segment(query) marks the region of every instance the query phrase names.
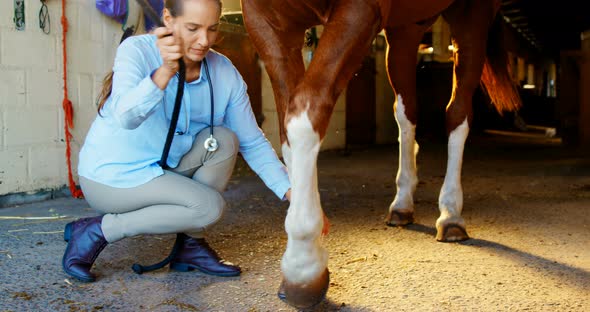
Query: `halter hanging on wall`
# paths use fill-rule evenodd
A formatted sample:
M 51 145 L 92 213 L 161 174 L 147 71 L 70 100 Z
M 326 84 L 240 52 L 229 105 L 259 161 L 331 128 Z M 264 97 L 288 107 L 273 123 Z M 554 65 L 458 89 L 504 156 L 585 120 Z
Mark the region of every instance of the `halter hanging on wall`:
M 22 31 L 25 30 L 25 4 L 24 0 L 14 0 L 14 14 L 13 21 L 15 25 L 16 30 Z
M 49 34 L 50 32 L 50 17 L 46 3 L 46 0 L 40 0 L 41 4 L 41 7 L 39 13 L 39 26 L 45 34 Z

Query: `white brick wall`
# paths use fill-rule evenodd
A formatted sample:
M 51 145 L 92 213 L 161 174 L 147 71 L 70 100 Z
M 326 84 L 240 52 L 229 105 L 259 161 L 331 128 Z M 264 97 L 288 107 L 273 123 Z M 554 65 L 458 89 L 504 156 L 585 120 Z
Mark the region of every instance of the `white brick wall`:
M 50 143 L 52 144 L 58 141 L 58 107 L 51 107 L 40 109 L 9 109 L 5 111 L 6 121 L 5 127 L 6 129 L 4 144 L 7 149 L 24 147 L 25 148 Z
M 56 58 L 52 51 L 55 51 L 56 47 L 55 39 L 46 35 L 42 36 L 32 33 L 32 31 L 4 31 L 2 37 L 2 48 L 0 56 L 2 61 L 2 66 L 11 66 L 17 68 L 31 68 L 49 70 L 55 70 L 56 66 Z
M 62 12 L 61 1 L 47 1 L 51 23 L 50 35 L 44 34 L 39 27 L 38 14 L 42 3 L 37 0 L 25 0 L 25 14 L 26 27 L 24 31 L 16 31 L 13 21 L 13 0 L 1 0 L 0 5 L 0 195 L 23 192 L 34 192 L 41 189 L 56 189 L 68 184 L 63 124 L 64 114 L 62 109 L 63 91 L 62 36 L 61 18 Z M 121 26 L 95 9 L 95 1 L 81 0 L 68 0 L 67 5 L 67 16 L 69 23 L 67 38 L 69 99 L 73 102 L 75 127 L 72 132 L 74 136 L 72 144 L 72 165 L 76 179 L 77 154 L 91 122 L 96 114 L 94 103 L 103 76 L 110 69 L 121 34 Z
M 0 163 L 3 165 L 0 168 L 0 190 L 7 190 L 10 192 L 19 192 L 32 190 L 31 189 L 28 184 L 28 153 L 27 148 L 12 148 L 9 150 L 4 150 L 0 152 Z
M 60 145 L 56 144 L 53 146 L 44 146 L 42 145 L 30 147 L 28 153 L 29 164 L 28 166 L 29 170 L 30 182 L 29 184 L 32 189 L 45 188 L 52 185 L 53 182 L 56 177 L 67 177 L 67 171 L 65 170 L 66 166 L 58 166 L 59 163 L 63 162 L 64 156 L 64 148 Z
M 2 71 L 0 77 L 0 107 L 3 110 L 10 107 L 22 107 L 26 105 L 25 88 L 25 70 L 21 69 L 1 68 Z
M 63 95 L 63 91 L 61 89 L 61 77 L 58 77 L 58 72 L 55 70 L 33 70 L 31 69 L 27 71 L 27 80 L 26 84 L 31 87 L 28 89 L 26 94 L 27 98 L 27 106 L 33 109 L 46 108 L 48 107 L 57 108 L 56 103 L 61 103 Z M 48 86 L 44 88 L 36 88 L 32 86 Z

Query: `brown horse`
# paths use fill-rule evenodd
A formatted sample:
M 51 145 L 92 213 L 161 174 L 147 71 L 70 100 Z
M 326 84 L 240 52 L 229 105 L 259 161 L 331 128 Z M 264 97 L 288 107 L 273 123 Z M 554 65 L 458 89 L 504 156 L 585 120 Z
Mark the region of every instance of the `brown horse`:
M 319 241 L 324 221 L 318 190 L 316 160 L 337 98 L 361 63 L 377 33 L 384 29 L 390 48 L 387 55 L 388 76 L 397 97 L 393 107 L 399 130 L 399 167 L 396 180 L 397 192 L 390 206 L 386 222 L 390 225 L 403 225 L 413 222 L 413 194 L 417 185 L 416 158 L 418 147 L 415 141 L 416 111 L 416 72 L 417 48 L 424 33 L 441 14 L 449 24 L 453 35 L 454 55 L 454 74 L 452 94 L 446 110 L 446 128 L 448 136 L 448 159 L 446 175 L 439 199 L 440 216 L 436 223 L 438 241 L 459 241 L 468 239 L 464 220 L 461 216 L 463 198 L 460 178 L 464 145 L 472 118 L 472 96 L 481 80 L 498 111 L 515 109 L 521 104 L 508 72 L 505 53 L 498 45 L 501 38 L 492 35 L 502 26 L 498 14 L 500 0 L 241 0 L 245 25 L 271 79 L 281 126 L 280 131 L 282 150 L 292 184 L 292 198 L 285 222 L 288 241 L 281 265 L 283 279 L 279 295 L 292 305 L 299 307 L 308 307 L 322 301 L 330 284 L 327 266 L 327 253 Z M 325 25 L 317 50 L 306 72 L 301 51 L 305 30 L 318 24 Z

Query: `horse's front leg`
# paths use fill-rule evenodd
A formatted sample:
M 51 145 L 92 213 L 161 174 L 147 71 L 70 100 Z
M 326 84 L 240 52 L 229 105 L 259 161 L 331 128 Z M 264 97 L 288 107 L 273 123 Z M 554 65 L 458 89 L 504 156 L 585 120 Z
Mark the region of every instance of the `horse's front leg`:
M 291 185 L 291 202 L 284 226 L 289 238 L 282 263 L 283 279 L 278 291 L 278 296 L 293 306 L 304 308 L 318 303 L 325 297 L 329 281 L 327 267 L 327 252 L 319 243 L 324 220 L 317 189 L 316 161 L 320 143 L 319 134 L 314 130 L 307 112 L 301 112 L 287 116 L 289 100 L 295 97 L 295 87 L 301 83 L 304 73 L 304 67 L 301 51 L 304 29 L 291 28 L 286 31 L 275 30 L 260 14 L 259 8 L 252 8 L 252 2 L 245 2 L 245 19 L 251 39 L 257 47 L 271 81 L 274 93 L 276 106 L 279 118 L 280 136 L 283 158 L 288 168 Z M 292 123 L 285 123 L 288 118 Z M 309 100 L 315 104 L 319 101 Z
M 317 169 L 316 162 L 321 143 L 326 134 L 331 115 L 337 98 L 360 65 L 377 31 L 377 8 L 351 1 L 341 1 L 331 11 L 330 21 L 326 24 L 317 50 L 302 81 L 297 87 L 293 96 L 290 100 L 285 120 L 286 130 L 291 153 L 289 173 L 292 185 L 291 203 L 285 222 L 285 228 L 288 235 L 287 247 L 282 259 L 281 267 L 284 279 L 283 283 L 286 301 L 296 307 L 302 308 L 315 305 L 323 299 L 329 286 L 329 275 L 327 267 L 328 253 L 320 242 L 324 221 L 318 188 Z M 358 25 L 357 20 L 369 21 Z
M 325 297 L 329 284 L 329 274 L 327 269 L 328 255 L 326 250 L 321 244 L 320 239 L 323 226 L 323 212 L 318 191 L 317 168 L 316 164 L 321 142 L 319 133 L 314 129 L 310 116 L 310 111 L 307 109 L 292 115 L 288 113 L 286 127 L 291 155 L 289 173 L 292 186 L 291 203 L 285 221 L 285 229 L 288 235 L 287 247 L 282 259 L 281 267 L 284 279 L 282 286 L 287 302 L 299 308 L 304 308 L 317 304 Z

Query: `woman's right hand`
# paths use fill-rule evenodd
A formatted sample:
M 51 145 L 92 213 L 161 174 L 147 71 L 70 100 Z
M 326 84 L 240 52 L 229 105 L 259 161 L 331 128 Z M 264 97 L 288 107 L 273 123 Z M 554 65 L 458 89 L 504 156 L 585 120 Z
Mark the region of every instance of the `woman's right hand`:
M 163 61 L 161 68 L 165 69 L 170 72 L 174 75 L 178 71 L 179 65 L 178 61 L 182 56 L 182 49 L 180 41 L 173 35 L 173 30 L 167 27 L 159 27 L 154 30 L 154 34 L 158 37 L 157 38 L 156 44 L 160 52 L 161 57 Z
M 182 56 L 182 49 L 180 41 L 173 35 L 172 29 L 165 27 L 158 27 L 153 32 L 157 37 L 156 45 L 164 62 L 152 76 L 152 79 L 157 86 L 162 90 L 166 89 L 167 85 L 171 78 L 175 75 L 179 68 L 179 60 Z

